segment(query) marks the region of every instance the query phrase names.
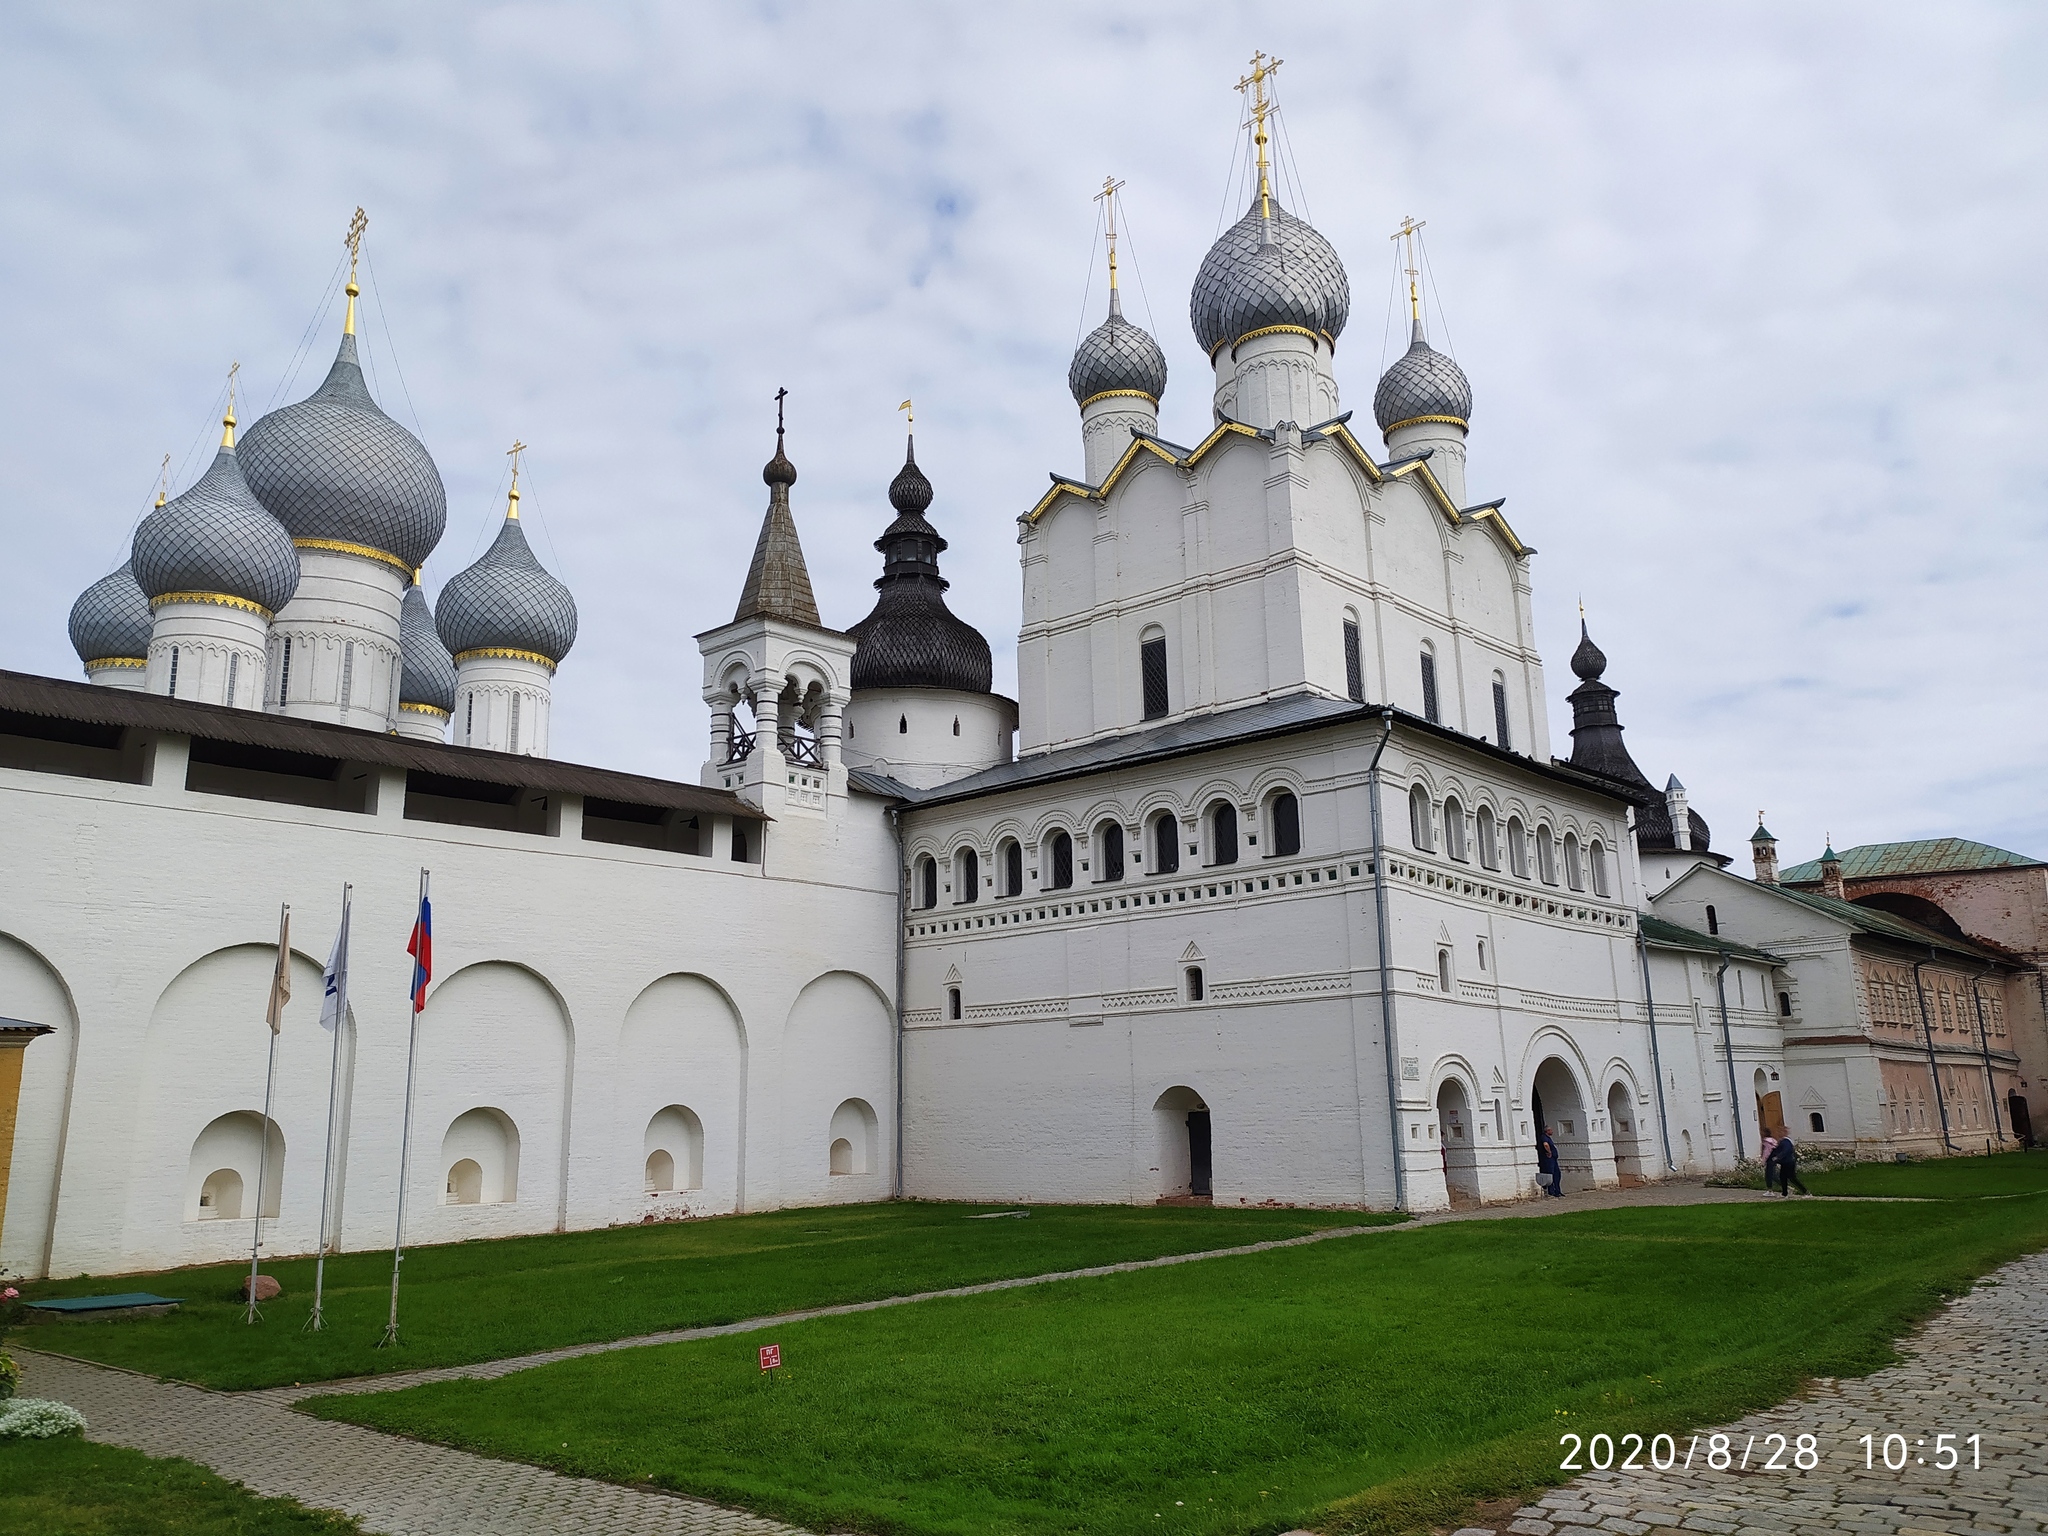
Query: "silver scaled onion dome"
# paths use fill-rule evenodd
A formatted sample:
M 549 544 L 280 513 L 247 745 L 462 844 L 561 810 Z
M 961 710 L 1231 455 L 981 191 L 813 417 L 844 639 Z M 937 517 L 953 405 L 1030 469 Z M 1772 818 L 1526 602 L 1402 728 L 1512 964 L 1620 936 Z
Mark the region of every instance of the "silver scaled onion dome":
M 401 610 L 401 663 L 400 704 L 424 705 L 452 714 L 457 677 L 452 656 L 440 637 L 422 588 L 416 583 L 406 590 Z
M 229 416 L 227 437 L 204 476 L 187 490 L 154 509 L 137 528 L 131 550 L 131 568 L 143 592 L 153 600 L 177 594 L 237 599 L 273 615 L 295 594 L 301 572 L 289 532 L 255 499 L 245 481 L 232 440 L 233 416 Z
M 574 645 L 578 624 L 577 607 L 568 588 L 544 569 L 530 549 L 517 514 L 517 491 L 515 486 L 510 510 L 493 543 L 480 559 L 447 582 L 435 606 L 435 625 L 442 642 L 456 658 L 470 652 L 498 650 L 528 653 L 558 664 Z
M 243 468 L 252 492 L 298 541 L 325 541 L 384 554 L 410 571 L 423 563 L 440 539 L 446 523 L 446 494 L 437 469 L 423 445 L 377 406 L 365 385 L 353 333 L 344 333 L 336 359 L 323 383 L 306 399 L 263 416 L 243 435 Z
M 934 499 L 931 483 L 915 463 L 913 439 L 907 443 L 905 463 L 889 487 L 889 499 L 897 516 L 874 545 L 885 556 L 884 573 L 875 583 L 879 599 L 871 613 L 846 631 L 858 642 L 850 671 L 853 690 L 919 687 L 987 694 L 992 688 L 992 655 L 987 640 L 971 625 L 950 612 L 943 595 L 949 584 L 939 575 L 938 556 L 948 544 L 923 514 Z
M 153 623 L 148 600 L 135 578 L 130 563 L 125 562 L 120 568 L 89 585 L 75 601 L 69 617 L 69 637 L 76 652 L 83 663 L 119 660 L 134 661 L 146 659 Z
M 1190 300 L 1191 321 L 1198 341 L 1209 356 L 1259 329 L 1282 326 L 1308 331 L 1334 345 L 1347 323 L 1350 299 L 1347 273 L 1333 246 L 1310 225 L 1284 210 L 1276 197 L 1255 198 L 1248 212 L 1213 244 L 1198 270 Z M 1261 203 L 1270 203 L 1270 218 L 1265 216 Z
M 1111 288 L 1108 319 L 1082 340 L 1069 367 L 1068 386 L 1078 406 L 1107 395 L 1143 396 L 1156 408 L 1166 387 L 1167 363 L 1157 341 L 1146 331 L 1123 317 L 1118 290 Z
M 1384 373 L 1373 395 L 1374 418 L 1383 434 L 1416 421 L 1441 421 L 1463 427 L 1468 425 L 1472 407 L 1471 389 L 1465 373 L 1453 359 L 1428 346 L 1420 319 L 1413 321 L 1411 347 Z

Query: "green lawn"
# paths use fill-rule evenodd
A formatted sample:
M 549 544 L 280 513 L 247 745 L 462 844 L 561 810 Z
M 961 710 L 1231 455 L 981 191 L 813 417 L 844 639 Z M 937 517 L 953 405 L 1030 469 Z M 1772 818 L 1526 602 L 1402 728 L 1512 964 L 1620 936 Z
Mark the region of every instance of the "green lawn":
M 247 1264 L 26 1285 L 26 1299 L 145 1290 L 187 1299 L 179 1313 L 161 1318 L 37 1324 L 21 1335 L 21 1343 L 224 1389 L 277 1385 L 499 1358 L 559 1346 L 1168 1254 L 1195 1252 L 1395 1218 L 1343 1212 L 1152 1207 L 1033 1207 L 1029 1218 L 968 1219 L 988 1207 L 906 1203 L 815 1209 L 414 1249 L 406 1255 L 401 1310 L 403 1348 L 377 1350 L 388 1309 L 389 1252 L 330 1258 L 326 1273 L 327 1332 L 303 1333 L 312 1282 L 311 1259 L 266 1266 L 285 1288 L 256 1327 L 245 1324 L 235 1293 Z
M 265 1498 L 184 1460 L 152 1458 L 132 1450 L 67 1438 L 43 1441 L 11 1441 L 0 1445 L 0 1530 L 42 1536 L 334 1536 L 361 1531 L 356 1521 L 309 1509 L 292 1500 Z
M 1556 1481 L 1559 1433 L 1682 1431 L 1786 1399 L 1809 1376 L 1859 1374 L 1893 1359 L 1892 1340 L 1981 1273 L 2048 1242 L 2048 1201 L 1994 1200 L 1891 1205 L 1813 1200 L 1759 1205 L 1650 1208 L 1449 1225 L 799 1324 L 747 1336 L 605 1354 L 506 1377 L 319 1401 L 314 1413 L 600 1478 L 657 1484 L 813 1526 L 936 1536 L 1051 1536 L 1072 1533 L 1272 1533 L 1300 1525 L 1385 1532 L 1450 1521 L 1472 1502 Z M 786 1369 L 764 1379 L 755 1348 L 780 1343 Z
M 2048 1152 L 2016 1152 L 1956 1159 L 1939 1159 L 1907 1163 L 1864 1163 L 1826 1173 L 1801 1174 L 1815 1194 L 1953 1199 L 2031 1194 L 2048 1191 Z

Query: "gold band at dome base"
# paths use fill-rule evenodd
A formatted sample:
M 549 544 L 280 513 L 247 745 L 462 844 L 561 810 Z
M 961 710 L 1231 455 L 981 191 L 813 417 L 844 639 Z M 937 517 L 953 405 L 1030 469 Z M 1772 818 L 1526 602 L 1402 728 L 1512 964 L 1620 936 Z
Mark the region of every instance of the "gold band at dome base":
M 479 659 L 503 659 L 529 662 L 541 666 L 551 674 L 556 671 L 557 662 L 536 652 L 514 648 L 484 647 L 466 650 L 454 655 L 453 660 L 458 666 L 465 661 Z
M 1439 424 L 1455 426 L 1461 430 L 1469 432 L 1469 424 L 1466 419 L 1445 415 L 1424 415 L 1401 420 L 1391 424 L 1383 429 L 1383 437 L 1391 436 L 1394 432 L 1410 426 L 1429 424 Z
M 1115 398 L 1134 398 L 1147 401 L 1157 410 L 1159 403 L 1158 398 L 1147 392 L 1133 389 L 1115 389 L 1099 392 L 1088 397 L 1081 402 L 1080 409 L 1085 410 L 1088 406 L 1103 400 Z
M 399 707 L 401 713 L 414 713 L 446 720 L 451 718 L 452 711 L 428 704 L 402 701 Z
M 355 555 L 388 565 L 402 572 L 410 583 L 416 568 L 394 555 L 368 546 L 345 541 L 316 538 L 294 538 L 293 542 L 296 548 Z
M 1259 328 L 1245 333 L 1227 343 L 1219 342 L 1210 352 L 1210 361 L 1228 345 L 1234 361 L 1237 348 L 1246 342 L 1272 335 L 1285 334 L 1306 336 L 1313 342 L 1326 343 L 1334 354 L 1334 340 L 1326 333 L 1291 324 L 1282 324 Z
M 267 623 L 275 619 L 272 611 L 250 600 L 223 593 L 195 592 L 170 592 L 149 599 L 151 610 L 170 604 L 200 604 L 220 606 L 257 615 Z
M 95 659 L 84 662 L 85 670 L 89 674 L 102 670 L 124 669 L 129 670 L 147 670 L 146 658 L 116 657 Z

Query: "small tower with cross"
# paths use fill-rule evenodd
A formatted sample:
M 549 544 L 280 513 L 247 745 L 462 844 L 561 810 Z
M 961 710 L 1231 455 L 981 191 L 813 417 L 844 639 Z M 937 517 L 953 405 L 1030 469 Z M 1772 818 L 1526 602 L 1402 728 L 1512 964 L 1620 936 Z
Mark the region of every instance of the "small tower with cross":
M 847 780 L 840 749 L 855 646 L 852 636 L 824 627 L 809 578 L 790 502 L 798 472 L 786 452 L 785 389 L 777 389 L 776 450 L 761 472 L 768 489 L 768 505 L 732 621 L 696 636 L 703 663 L 703 697 L 711 713 L 711 744 L 701 775 L 706 786 L 734 790 L 775 818 L 798 820 L 844 809 Z
M 1069 388 L 1081 412 L 1087 483 L 1100 486 L 1131 447 L 1135 435 L 1157 435 L 1159 403 L 1166 383 L 1166 359 L 1153 336 L 1123 316 L 1119 283 L 1117 195 L 1125 183 L 1107 176 L 1094 199 L 1104 205 L 1109 285 L 1107 319 L 1080 342 L 1069 369 Z

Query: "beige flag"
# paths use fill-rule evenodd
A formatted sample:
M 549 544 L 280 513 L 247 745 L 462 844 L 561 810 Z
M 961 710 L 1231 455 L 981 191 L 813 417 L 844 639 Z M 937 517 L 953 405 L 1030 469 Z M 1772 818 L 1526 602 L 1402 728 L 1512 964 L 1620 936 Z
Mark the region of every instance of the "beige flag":
M 280 929 L 276 963 L 266 1016 L 267 1022 L 273 1034 L 280 1033 L 282 1013 L 291 995 L 289 935 L 289 908 L 287 903 L 281 908 Z

